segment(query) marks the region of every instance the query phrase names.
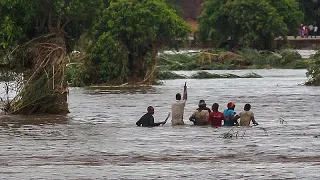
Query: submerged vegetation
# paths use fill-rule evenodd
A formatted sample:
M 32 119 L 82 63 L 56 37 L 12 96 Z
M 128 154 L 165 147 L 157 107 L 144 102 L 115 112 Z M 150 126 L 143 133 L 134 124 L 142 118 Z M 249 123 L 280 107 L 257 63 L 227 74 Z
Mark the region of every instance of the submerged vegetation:
M 242 75 L 229 74 L 221 74 L 211 73 L 204 71 L 198 71 L 189 76 L 178 74 L 174 72 L 166 71 L 159 71 L 157 74 L 157 79 L 161 80 L 176 79 L 209 79 L 228 78 L 261 78 L 263 77 L 253 72 L 248 74 Z
M 283 68 L 294 69 L 307 68 L 308 60 L 303 59 L 296 51 L 289 49 L 285 49 L 277 52 L 265 51 L 261 51 L 250 49 L 244 49 L 235 53 L 224 51 L 218 50 L 220 51 L 214 50 L 204 51 L 197 53 L 171 54 L 160 54 L 159 69 L 172 70 L 219 70 L 242 69 L 250 69 L 273 68 Z

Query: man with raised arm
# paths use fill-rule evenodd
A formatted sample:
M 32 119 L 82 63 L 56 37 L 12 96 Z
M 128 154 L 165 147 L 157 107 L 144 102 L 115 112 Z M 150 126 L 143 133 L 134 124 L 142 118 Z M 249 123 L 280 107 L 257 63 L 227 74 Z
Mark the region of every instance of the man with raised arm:
M 184 125 L 183 117 L 184 113 L 184 110 L 187 98 L 187 87 L 186 82 L 184 86 L 183 98 L 181 101 L 181 94 L 179 93 L 176 94 L 176 102 L 172 104 L 171 108 L 172 114 L 172 121 L 171 119 L 172 125 Z

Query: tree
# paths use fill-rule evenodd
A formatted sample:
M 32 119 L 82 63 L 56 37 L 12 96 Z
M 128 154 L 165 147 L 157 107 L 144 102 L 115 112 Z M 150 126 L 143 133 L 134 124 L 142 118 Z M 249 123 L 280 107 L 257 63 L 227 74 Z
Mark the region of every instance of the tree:
M 186 36 L 188 32 L 188 26 L 173 10 L 169 8 L 163 0 L 115 0 L 111 2 L 109 7 L 104 10 L 103 16 L 94 28 L 94 39 L 98 39 L 91 50 L 91 59 L 96 65 L 100 67 L 100 77 L 105 78 L 103 82 L 114 82 L 118 83 L 131 82 L 151 83 L 154 78 L 154 74 L 157 63 L 157 55 L 159 50 L 165 46 L 175 46 L 177 42 L 183 40 Z
M 0 1 L 0 8 L 2 15 L 0 18 L 0 27 L 2 27 L 0 31 L 0 41 L 1 45 L 0 48 L 2 64 L 7 66 L 13 71 L 22 71 L 24 77 L 23 85 L 17 95 L 8 105 L 7 109 L 9 113 L 16 114 L 46 113 L 68 113 L 67 98 L 67 84 L 65 80 L 65 68 L 67 61 L 67 51 L 72 47 L 72 43 L 91 26 L 93 20 L 100 7 L 104 5 L 104 1 L 68 0 L 7 0 L 5 1 Z
M 211 41 L 214 45 L 219 46 L 226 42 L 230 42 L 232 46 L 240 45 L 241 46 L 250 47 L 260 49 L 272 49 L 274 38 L 279 36 L 286 37 L 290 29 L 296 29 L 299 23 L 302 15 L 298 8 L 298 3 L 294 0 L 282 0 L 278 1 L 266 0 L 207 0 L 204 6 L 204 10 L 199 18 L 200 34 L 201 39 Z
M 300 8 L 304 14 L 304 21 L 302 22 L 305 26 L 306 25 L 317 23 L 317 24 L 319 23 L 320 7 L 320 1 L 318 0 L 299 0 L 299 4 Z

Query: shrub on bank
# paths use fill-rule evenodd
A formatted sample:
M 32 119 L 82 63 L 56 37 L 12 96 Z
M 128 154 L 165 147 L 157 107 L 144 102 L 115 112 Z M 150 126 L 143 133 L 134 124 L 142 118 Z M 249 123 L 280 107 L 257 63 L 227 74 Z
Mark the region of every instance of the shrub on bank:
M 310 79 L 304 84 L 309 85 L 316 86 L 320 86 L 320 53 L 319 51 L 309 59 L 311 60 L 307 69 L 307 77 Z
M 183 79 L 187 78 L 186 76 L 177 74 L 173 72 L 167 71 L 157 71 L 156 74 L 156 79 L 164 80 L 167 79 L 165 80 L 174 79 Z

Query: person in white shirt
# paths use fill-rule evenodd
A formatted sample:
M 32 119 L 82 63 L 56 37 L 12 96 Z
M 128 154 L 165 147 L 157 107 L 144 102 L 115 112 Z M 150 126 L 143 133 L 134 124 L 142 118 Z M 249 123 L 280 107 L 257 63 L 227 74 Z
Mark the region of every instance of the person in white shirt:
M 313 29 L 315 31 L 313 33 L 315 38 L 316 38 L 318 31 L 318 26 L 316 24 Z
M 187 98 L 187 87 L 185 82 L 184 88 L 183 97 L 181 100 L 181 94 L 179 93 L 176 94 L 176 102 L 172 104 L 171 108 L 172 114 L 172 121 L 171 119 L 172 125 L 184 125 L 183 117 L 184 113 L 184 110 Z

